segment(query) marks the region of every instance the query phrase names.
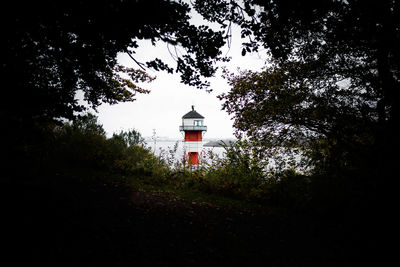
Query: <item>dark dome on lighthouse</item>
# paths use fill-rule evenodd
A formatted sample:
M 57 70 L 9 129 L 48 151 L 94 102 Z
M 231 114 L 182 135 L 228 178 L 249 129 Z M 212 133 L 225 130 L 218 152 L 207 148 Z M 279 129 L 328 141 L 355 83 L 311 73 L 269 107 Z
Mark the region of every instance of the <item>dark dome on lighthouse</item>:
M 194 110 L 194 106 L 192 106 L 192 110 L 183 116 L 182 119 L 195 118 L 204 119 L 204 117 Z

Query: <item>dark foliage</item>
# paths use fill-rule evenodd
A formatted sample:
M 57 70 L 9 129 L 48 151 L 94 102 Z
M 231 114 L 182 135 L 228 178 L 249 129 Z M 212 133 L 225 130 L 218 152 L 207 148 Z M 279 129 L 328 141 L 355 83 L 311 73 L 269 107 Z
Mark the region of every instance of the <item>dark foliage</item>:
M 400 89 L 399 70 L 400 48 L 399 28 L 400 6 L 398 1 L 300 1 L 296 2 L 280 0 L 263 1 L 245 0 L 241 2 L 229 1 L 197 1 L 195 7 L 204 16 L 228 27 L 230 22 L 239 24 L 242 28 L 242 37 L 249 41 L 243 43 L 243 54 L 256 51 L 270 57 L 270 66 L 260 73 L 244 72 L 228 78 L 232 86 L 232 91 L 220 97 L 225 100 L 224 109 L 235 116 L 235 125 L 239 132 L 245 132 L 262 146 L 271 146 L 270 140 L 278 137 L 282 146 L 303 146 L 309 142 L 313 142 L 313 150 L 324 147 L 317 157 L 326 157 L 323 165 L 331 172 L 338 169 L 355 168 L 363 169 L 375 166 L 372 171 L 377 171 L 383 180 L 390 177 L 396 163 L 391 152 L 399 149 L 399 140 L 396 136 L 396 127 L 399 122 Z
M 219 49 L 224 43 L 221 32 L 215 32 L 205 26 L 197 27 L 189 23 L 189 6 L 181 2 L 158 0 L 154 1 L 39 1 L 22 3 L 9 1 L 1 18 L 3 46 L 1 72 L 3 76 L 3 91 L 0 114 L 2 119 L 8 119 L 10 123 L 18 123 L 22 120 L 38 119 L 49 120 L 61 117 L 73 118 L 76 112 L 81 111 L 85 108 L 77 103 L 75 96 L 76 90 L 82 90 L 87 101 L 94 107 L 104 102 L 111 103 L 122 101 L 133 101 L 136 93 L 147 92 L 133 84 L 138 81 L 147 79 L 142 70 L 134 70 L 121 67 L 116 64 L 117 52 L 128 52 L 135 61 L 134 55 L 138 40 L 164 41 L 170 45 L 182 47 L 187 53 L 178 59 L 176 67 L 168 66 L 157 58 L 149 60 L 146 64 L 138 62 L 140 69 L 146 65 L 157 70 L 175 71 L 180 73 L 184 83 L 201 87 L 207 84 L 201 77 L 212 77 L 216 68 L 211 64 L 221 58 Z M 125 72 L 131 76 L 131 84 L 119 77 L 118 72 Z

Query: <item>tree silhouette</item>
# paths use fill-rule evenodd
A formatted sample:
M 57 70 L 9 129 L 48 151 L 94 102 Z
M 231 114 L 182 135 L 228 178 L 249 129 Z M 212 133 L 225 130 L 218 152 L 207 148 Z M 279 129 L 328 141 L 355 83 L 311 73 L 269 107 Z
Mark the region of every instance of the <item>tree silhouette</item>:
M 388 167 L 395 163 L 389 152 L 395 147 L 399 147 L 398 139 L 395 135 L 395 128 L 399 120 L 400 88 L 399 72 L 400 22 L 400 6 L 398 1 L 335 1 L 331 0 L 315 1 L 299 1 L 273 0 L 269 1 L 245 0 L 241 2 L 229 1 L 196 1 L 195 9 L 202 15 L 227 27 L 232 23 L 238 23 L 242 28 L 241 36 L 247 40 L 243 44 L 242 54 L 264 50 L 271 59 L 271 67 L 260 73 L 245 72 L 228 78 L 233 88 L 228 94 L 221 96 L 225 100 L 224 109 L 235 115 L 235 125 L 239 131 L 244 131 L 256 140 L 267 140 L 271 131 L 279 133 L 287 143 L 294 141 L 305 143 L 301 135 L 316 139 L 327 138 L 329 144 L 341 148 L 334 160 L 342 158 L 350 151 L 357 152 L 352 158 L 367 154 L 379 155 L 372 164 Z
M 152 79 L 143 71 L 144 67 L 171 72 L 175 71 L 181 73 L 182 82 L 202 88 L 209 84 L 203 79 L 214 74 L 215 68 L 211 63 L 221 59 L 219 49 L 224 43 L 222 32 L 215 32 L 205 26 L 197 27 L 189 23 L 189 5 L 181 2 L 159 0 L 149 1 L 66 1 L 38 1 L 21 4 L 16 2 L 10 3 L 5 9 L 1 21 L 3 32 L 3 44 L 7 47 L 3 50 L 1 70 L 4 76 L 1 114 L 3 118 L 28 121 L 34 118 L 47 120 L 62 117 L 72 119 L 76 111 L 81 111 L 85 108 L 78 104 L 74 97 L 77 90 L 82 90 L 87 101 L 94 108 L 103 102 L 110 103 L 133 100 L 136 93 L 148 92 L 134 84 L 139 81 L 148 81 Z M 150 40 L 154 43 L 160 40 L 174 46 L 181 46 L 187 52 L 178 56 L 177 66 L 169 66 L 157 58 L 145 63 L 135 60 L 135 50 L 138 46 L 137 40 Z M 118 52 L 127 52 L 138 65 L 138 69 L 130 69 L 117 65 L 116 58 Z

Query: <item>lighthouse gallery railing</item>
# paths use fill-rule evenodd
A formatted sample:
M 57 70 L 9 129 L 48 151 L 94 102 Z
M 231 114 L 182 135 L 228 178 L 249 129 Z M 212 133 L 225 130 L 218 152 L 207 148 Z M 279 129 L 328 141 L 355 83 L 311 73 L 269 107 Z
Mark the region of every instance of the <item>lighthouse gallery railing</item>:
M 184 125 L 186 126 L 179 126 L 179 130 L 182 131 L 207 131 L 207 126 L 190 126 Z

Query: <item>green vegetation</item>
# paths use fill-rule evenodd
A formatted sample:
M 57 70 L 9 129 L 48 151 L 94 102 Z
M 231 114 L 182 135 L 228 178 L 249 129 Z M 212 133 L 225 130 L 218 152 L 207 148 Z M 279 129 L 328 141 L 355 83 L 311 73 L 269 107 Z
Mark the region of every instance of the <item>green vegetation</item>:
M 103 127 L 98 124 L 96 116 L 88 114 L 73 122 L 47 128 L 42 130 L 43 142 L 37 146 L 25 147 L 24 156 L 27 166 L 26 171 L 40 175 L 55 173 L 76 176 L 86 180 L 85 176 L 128 185 L 133 189 L 171 194 L 193 201 L 246 208 L 277 207 L 294 211 L 333 216 L 338 213 L 358 214 L 373 203 L 373 192 L 375 181 L 368 175 L 360 176 L 360 173 L 350 169 L 341 173 L 321 174 L 321 168 L 316 168 L 307 172 L 296 171 L 296 166 L 277 164 L 273 167 L 268 166 L 268 160 L 249 142 L 240 140 L 226 148 L 226 155 L 221 158 L 211 153 L 200 167 L 187 165 L 185 161 L 174 158 L 177 146 L 156 156 L 146 146 L 139 132 L 132 130 L 113 134 L 112 138 L 106 138 Z

